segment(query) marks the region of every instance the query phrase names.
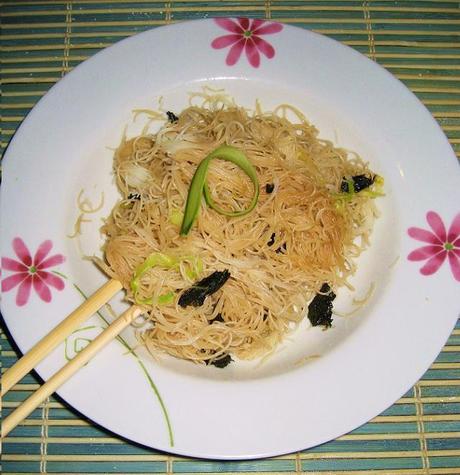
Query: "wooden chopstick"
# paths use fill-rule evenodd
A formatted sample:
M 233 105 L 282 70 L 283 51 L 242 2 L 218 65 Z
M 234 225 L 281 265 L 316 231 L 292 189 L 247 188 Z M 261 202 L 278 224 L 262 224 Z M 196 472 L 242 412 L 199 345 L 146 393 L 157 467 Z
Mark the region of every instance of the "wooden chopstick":
M 136 318 L 145 311 L 139 306 L 132 306 L 112 323 L 69 362 L 57 372 L 43 385 L 17 408 L 5 418 L 2 424 L 1 435 L 3 438 L 45 400 L 49 396 L 83 366 L 100 350 L 111 341 Z
M 94 293 L 65 319 L 52 330 L 10 368 L 3 374 L 0 393 L 2 397 L 47 355 L 55 348 L 76 329 L 113 297 L 118 291 L 122 289 L 122 285 L 118 280 L 111 279 Z

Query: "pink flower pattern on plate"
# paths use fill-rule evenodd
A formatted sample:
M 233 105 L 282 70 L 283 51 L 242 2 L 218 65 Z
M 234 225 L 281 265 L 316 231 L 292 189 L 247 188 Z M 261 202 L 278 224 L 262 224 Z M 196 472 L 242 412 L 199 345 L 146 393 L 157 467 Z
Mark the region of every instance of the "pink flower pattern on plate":
M 53 273 L 44 270 L 59 265 L 65 261 L 65 257 L 61 254 L 57 254 L 47 257 L 52 248 L 52 241 L 46 240 L 40 244 L 33 258 L 22 238 L 17 237 L 12 240 L 12 246 L 15 253 L 19 260 L 3 257 L 1 261 L 2 271 L 11 271 L 13 274 L 3 279 L 1 287 L 2 292 L 7 292 L 18 286 L 18 290 L 16 296 L 16 305 L 23 306 L 28 302 L 32 287 L 43 302 L 50 302 L 52 298 L 50 287 L 60 290 L 64 288 L 64 280 Z
M 421 274 L 426 275 L 431 275 L 437 272 L 447 257 L 454 277 L 458 281 L 460 281 L 460 212 L 456 215 L 447 232 L 445 226 L 440 216 L 435 211 L 429 211 L 426 216 L 427 222 L 433 231 L 415 227 L 409 227 L 408 232 L 409 236 L 417 240 L 429 244 L 412 251 L 408 256 L 408 260 L 413 261 L 427 261 L 420 269 Z
M 219 37 L 213 40 L 211 44 L 212 48 L 219 49 L 230 47 L 226 60 L 227 65 L 232 66 L 238 62 L 243 51 L 244 50 L 250 65 L 257 69 L 260 65 L 260 53 L 264 54 L 269 60 L 275 56 L 275 50 L 272 45 L 261 37 L 263 35 L 272 34 L 280 32 L 283 27 L 280 23 L 270 22 L 258 19 L 239 18 L 235 20 L 227 18 L 216 18 L 215 21 L 219 26 L 230 33 Z

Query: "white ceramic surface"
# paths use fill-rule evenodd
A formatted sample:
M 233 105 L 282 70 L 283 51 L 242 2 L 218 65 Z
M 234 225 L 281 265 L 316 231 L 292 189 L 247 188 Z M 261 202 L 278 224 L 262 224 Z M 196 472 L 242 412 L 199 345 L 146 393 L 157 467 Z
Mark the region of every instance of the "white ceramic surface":
M 112 154 L 127 123 L 131 134 L 142 125 L 142 117 L 133 123 L 132 109 L 161 107 L 178 112 L 188 104 L 189 92 L 208 86 L 225 89 L 240 104 L 253 108 L 258 98 L 266 110 L 284 101 L 299 107 L 320 130 L 320 135 L 359 153 L 385 180 L 386 196 L 377 203 L 382 214 L 375 227 L 371 247 L 361 258 L 353 293 L 340 292 L 335 309 L 350 311 L 352 298 L 362 298 L 373 281 L 377 287 L 369 303 L 350 318 L 335 317 L 333 328 L 326 332 L 310 328 L 306 321 L 274 357 L 263 363 L 236 363 L 223 370 L 199 366 L 165 357 L 155 362 L 140 348 L 131 356 L 120 341 L 113 342 L 58 392 L 71 405 L 97 423 L 126 438 L 159 449 L 185 455 L 224 459 L 265 457 L 307 448 L 334 438 L 361 425 L 391 405 L 419 379 L 442 348 L 460 313 L 460 174 L 457 160 L 440 128 L 420 102 L 393 76 L 355 51 L 325 37 L 293 27 L 239 20 L 205 20 L 158 28 L 124 40 L 92 57 L 61 80 L 33 109 L 15 135 L 4 158 L 1 197 L 2 314 L 19 348 L 25 352 L 82 301 L 81 291 L 91 294 L 106 278 L 80 255 L 99 252 L 101 218 L 107 215 L 118 196 L 111 177 Z M 36 368 L 45 380 L 106 325 L 100 316 L 93 317 Z M 84 224 L 82 237 L 69 238 L 78 214 L 76 199 L 82 189 L 81 198 L 97 203 L 104 192 L 104 206 Z M 136 345 L 132 329 L 122 334 L 126 345 Z M 450 234 L 443 233 L 441 219 L 447 228 L 454 221 Z M 27 295 L 28 281 L 35 284 Z M 113 307 L 121 310 L 120 297 Z M 412 228 L 431 229 L 433 234 Z M 36 249 L 42 249 L 32 263 Z

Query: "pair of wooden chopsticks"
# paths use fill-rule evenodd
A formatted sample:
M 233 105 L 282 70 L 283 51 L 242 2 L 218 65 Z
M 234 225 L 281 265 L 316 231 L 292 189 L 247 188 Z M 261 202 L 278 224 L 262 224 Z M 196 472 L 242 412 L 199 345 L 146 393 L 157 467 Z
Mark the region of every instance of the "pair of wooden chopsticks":
M 105 284 L 88 299 L 52 330 L 9 369 L 2 376 L 1 392 L 2 397 L 47 355 L 70 335 L 76 329 L 105 304 L 122 288 L 121 283 L 113 279 Z M 49 379 L 32 395 L 3 420 L 0 436 L 4 437 L 59 387 L 84 365 L 100 350 L 113 339 L 136 318 L 143 313 L 143 308 L 133 305 L 112 323 L 70 361 Z

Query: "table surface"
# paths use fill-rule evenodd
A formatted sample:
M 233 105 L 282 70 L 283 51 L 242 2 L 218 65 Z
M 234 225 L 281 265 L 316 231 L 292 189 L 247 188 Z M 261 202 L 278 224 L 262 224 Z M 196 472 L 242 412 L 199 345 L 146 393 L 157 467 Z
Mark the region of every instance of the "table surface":
M 409 87 L 428 108 L 441 125 L 456 153 L 460 158 L 460 2 L 452 0 L 355 1 L 351 0 L 293 0 L 171 1 L 147 0 L 15 1 L 1 1 L 2 37 L 2 59 L 1 144 L 2 152 L 24 117 L 49 88 L 75 66 L 106 46 L 141 31 L 176 21 L 217 16 L 242 16 L 266 18 L 295 25 L 327 35 L 354 48 L 386 68 Z M 92 424 L 57 399 L 51 398 L 35 411 L 3 441 L 2 472 L 6 475 L 34 473 L 115 473 L 126 474 L 224 473 L 293 474 L 460 474 L 460 322 L 442 352 L 420 381 L 389 409 L 363 426 L 336 440 L 302 452 L 265 460 L 219 462 L 176 457 L 130 443 Z M 15 408 L 38 387 L 39 380 L 30 373 L 2 401 L 3 417 Z M 16 361 L 17 354 L 9 338 L 0 331 L 1 364 L 2 372 Z

